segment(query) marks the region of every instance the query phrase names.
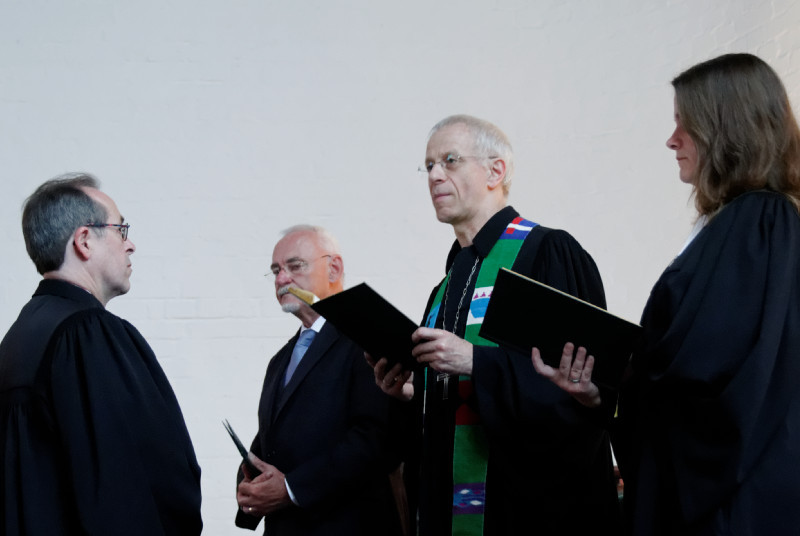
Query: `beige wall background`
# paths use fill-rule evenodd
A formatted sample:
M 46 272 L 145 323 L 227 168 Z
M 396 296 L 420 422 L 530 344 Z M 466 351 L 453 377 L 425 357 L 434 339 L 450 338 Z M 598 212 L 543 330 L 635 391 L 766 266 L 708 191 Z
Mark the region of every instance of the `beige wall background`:
M 671 78 L 690 65 L 727 51 L 758 53 L 781 74 L 796 108 L 800 105 L 800 4 L 792 0 L 497 0 L 377 2 L 373 0 L 219 1 L 0 0 L 0 156 L 3 194 L 0 198 L 0 334 L 7 330 L 39 279 L 24 250 L 19 223 L 22 202 L 43 180 L 66 171 L 85 170 L 97 175 L 132 225 L 130 237 L 136 244 L 132 292 L 111 302 L 109 309 L 133 322 L 152 344 L 176 390 L 202 467 L 206 534 L 241 534 L 233 525 L 236 454 L 219 421 L 226 417 L 248 441 L 255 433 L 257 400 L 267 362 L 299 325 L 276 306 L 270 281 L 263 277 L 280 230 L 300 221 L 324 225 L 337 235 L 344 251 L 348 285 L 366 281 L 414 319 L 419 319 L 430 289 L 441 277 L 453 231 L 435 220 L 424 180 L 416 171 L 423 158 L 427 131 L 438 119 L 453 113 L 468 113 L 492 120 L 509 134 L 518 159 L 510 201 L 525 216 L 546 225 L 568 229 L 596 259 L 605 282 L 610 310 L 637 321 L 652 285 L 682 244 L 694 218 L 687 187 L 678 181 L 676 161 L 664 143 L 673 129 Z

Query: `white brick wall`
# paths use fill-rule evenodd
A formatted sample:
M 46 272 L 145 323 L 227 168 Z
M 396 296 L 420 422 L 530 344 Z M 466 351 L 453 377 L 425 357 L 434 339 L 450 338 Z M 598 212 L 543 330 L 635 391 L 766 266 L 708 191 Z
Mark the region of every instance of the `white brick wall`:
M 518 158 L 511 203 L 530 219 L 570 230 L 595 257 L 605 280 L 611 310 L 637 320 L 652 284 L 682 243 L 692 218 L 687 187 L 678 182 L 675 160 L 663 144 L 673 128 L 670 78 L 694 63 L 731 50 L 759 53 L 781 74 L 797 110 L 800 104 L 800 4 L 792 0 L 629 0 L 544 2 L 531 0 L 374 2 L 369 0 L 273 2 L 259 0 L 142 2 L 0 0 L 0 161 L 3 165 L 0 205 L 0 246 L 4 252 L 0 285 L 0 333 L 5 332 L 39 279 L 25 253 L 19 228 L 20 204 L 41 181 L 67 170 L 88 170 L 98 175 L 132 225 L 131 238 L 136 244 L 132 293 L 111 302 L 110 309 L 134 322 L 153 345 L 178 394 L 202 466 L 206 534 L 233 534 L 235 452 L 219 421 L 226 416 L 247 439 L 255 432 L 257 401 L 266 362 L 298 326 L 276 306 L 265 272 L 278 231 L 301 221 L 326 225 L 338 236 L 344 250 L 348 283 L 367 281 L 417 320 L 431 287 L 441 276 L 452 232 L 434 219 L 423 178 L 417 176 L 428 129 L 443 116 L 464 111 L 494 121 L 510 135 Z

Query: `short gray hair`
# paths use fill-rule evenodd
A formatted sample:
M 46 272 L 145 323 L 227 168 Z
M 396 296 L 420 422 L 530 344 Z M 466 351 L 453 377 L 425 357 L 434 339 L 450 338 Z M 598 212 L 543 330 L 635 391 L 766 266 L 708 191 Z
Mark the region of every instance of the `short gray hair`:
M 326 229 L 320 226 L 305 224 L 300 224 L 289 227 L 281 232 L 281 236 L 284 237 L 297 232 L 310 232 L 316 235 L 320 245 L 327 253 L 332 254 L 341 255 L 339 244 L 336 238 Z
M 464 114 L 459 114 L 446 117 L 437 123 L 428 134 L 428 141 L 439 130 L 445 127 L 458 124 L 466 126 L 472 133 L 476 150 L 479 154 L 474 156 L 501 158 L 505 163 L 506 173 L 503 182 L 503 192 L 508 195 L 514 170 L 513 149 L 507 136 L 499 127 L 485 120 Z
M 67 173 L 47 181 L 37 188 L 35 192 L 25 200 L 23 205 L 22 228 L 27 251 L 37 270 L 40 274 L 59 269 L 64 261 L 65 247 L 75 230 L 82 225 L 89 223 L 105 222 L 108 213 L 103 206 L 93 200 L 83 189 L 88 188 L 99 188 L 99 181 L 93 176 L 87 173 Z

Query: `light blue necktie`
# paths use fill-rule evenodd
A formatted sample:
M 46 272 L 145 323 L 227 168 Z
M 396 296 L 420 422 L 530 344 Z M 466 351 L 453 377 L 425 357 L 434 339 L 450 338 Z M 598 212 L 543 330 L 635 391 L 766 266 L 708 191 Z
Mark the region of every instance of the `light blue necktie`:
M 284 382 L 284 386 L 287 385 L 301 360 L 317 333 L 312 329 L 305 329 L 300 335 L 294 347 L 288 367 L 287 366 Z

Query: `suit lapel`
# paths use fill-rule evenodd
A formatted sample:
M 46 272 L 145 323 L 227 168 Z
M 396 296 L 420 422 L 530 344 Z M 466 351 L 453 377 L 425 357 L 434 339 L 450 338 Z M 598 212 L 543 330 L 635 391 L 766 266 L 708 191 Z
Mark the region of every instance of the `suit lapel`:
M 281 372 L 278 385 L 279 392 L 275 416 L 276 419 L 285 405 L 315 366 L 323 359 L 325 354 L 339 337 L 338 331 L 327 321 L 323 326 L 322 330 L 316 335 L 311 345 L 306 352 L 299 364 L 288 384 L 284 388 L 280 389 L 292 350 L 299 335 L 295 335 L 286 357 L 286 363 L 281 363 Z

